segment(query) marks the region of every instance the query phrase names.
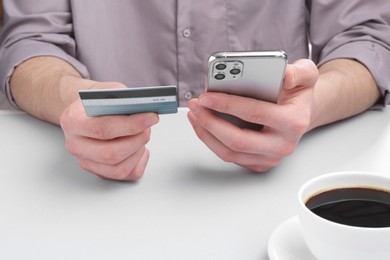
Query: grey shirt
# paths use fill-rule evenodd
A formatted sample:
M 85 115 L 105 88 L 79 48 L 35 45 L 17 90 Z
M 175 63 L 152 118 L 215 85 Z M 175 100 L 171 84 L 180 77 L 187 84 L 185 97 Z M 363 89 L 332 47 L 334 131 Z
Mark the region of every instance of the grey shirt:
M 185 106 L 190 98 L 198 96 L 203 90 L 208 57 L 212 53 L 218 51 L 263 50 L 285 50 L 291 63 L 298 59 L 311 57 L 318 65 L 335 58 L 352 58 L 360 61 L 370 70 L 383 94 L 382 104 L 390 104 L 390 25 L 390 0 L 211 0 L 25 0 L 4 0 L 5 14 L 5 25 L 1 36 L 0 63 L 0 85 L 8 99 L 12 102 L 8 81 L 15 67 L 25 60 L 35 56 L 48 55 L 59 57 L 71 63 L 84 77 L 99 81 L 119 81 L 130 87 L 162 85 L 177 85 L 180 106 Z M 312 47 L 311 55 L 308 46 L 309 41 Z

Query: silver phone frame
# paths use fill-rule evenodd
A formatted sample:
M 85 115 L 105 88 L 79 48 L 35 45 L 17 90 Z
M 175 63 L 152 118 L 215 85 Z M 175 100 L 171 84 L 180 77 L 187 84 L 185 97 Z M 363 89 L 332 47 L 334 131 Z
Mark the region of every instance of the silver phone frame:
M 288 62 L 287 55 L 284 51 L 246 51 L 230 52 L 224 51 L 214 53 L 209 57 L 208 64 L 208 69 L 206 81 L 206 91 L 220 92 L 248 97 L 271 102 L 276 103 L 283 81 L 286 67 Z M 243 62 L 243 70 L 242 75 L 239 79 L 233 80 L 216 80 L 214 77 L 214 64 L 224 62 L 231 62 L 238 61 Z

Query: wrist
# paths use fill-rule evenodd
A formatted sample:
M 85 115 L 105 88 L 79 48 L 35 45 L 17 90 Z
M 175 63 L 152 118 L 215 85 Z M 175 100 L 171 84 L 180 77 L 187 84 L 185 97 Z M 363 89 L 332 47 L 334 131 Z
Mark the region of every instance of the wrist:
M 82 78 L 80 76 L 76 75 L 63 75 L 59 80 L 59 93 L 60 101 L 63 107 L 64 108 L 65 108 L 71 104 L 79 98 L 79 94 L 78 93 L 80 90 L 93 88 L 92 87 L 96 84 L 96 81 L 94 81 Z
M 357 61 L 348 59 L 336 59 L 326 63 L 319 68 L 320 75 L 314 89 L 313 108 L 311 118 L 310 130 L 320 126 L 335 122 L 358 114 L 368 109 L 378 100 L 380 93 L 378 88 L 371 74 L 366 67 Z
M 75 68 L 64 60 L 55 57 L 45 56 L 39 56 L 25 61 L 16 68 L 10 80 L 10 88 L 14 99 L 18 106 L 26 112 L 40 119 L 58 124 L 60 115 L 67 106 L 77 98 L 75 89 L 84 87 L 84 81 L 89 81 L 83 79 Z

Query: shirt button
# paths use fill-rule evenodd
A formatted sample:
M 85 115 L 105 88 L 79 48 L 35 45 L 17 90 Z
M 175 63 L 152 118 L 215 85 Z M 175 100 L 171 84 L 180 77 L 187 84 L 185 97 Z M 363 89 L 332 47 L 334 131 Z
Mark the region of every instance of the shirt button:
M 186 92 L 184 96 L 186 100 L 190 100 L 192 97 L 192 93 L 190 92 Z
M 191 33 L 190 29 L 184 29 L 182 32 L 183 36 L 186 38 L 190 37 Z

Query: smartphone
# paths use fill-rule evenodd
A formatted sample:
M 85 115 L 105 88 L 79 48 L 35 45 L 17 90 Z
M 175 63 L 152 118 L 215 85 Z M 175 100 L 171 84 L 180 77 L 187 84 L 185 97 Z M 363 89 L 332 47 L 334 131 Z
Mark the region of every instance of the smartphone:
M 278 98 L 279 93 L 282 86 L 286 67 L 288 60 L 285 51 L 241 51 L 239 52 L 218 52 L 211 55 L 208 62 L 208 70 L 206 82 L 206 91 L 211 92 L 220 92 L 247 97 L 270 102 L 276 103 Z M 259 127 L 228 115 L 223 115 L 223 117 L 241 127 L 253 128 L 257 129 Z

